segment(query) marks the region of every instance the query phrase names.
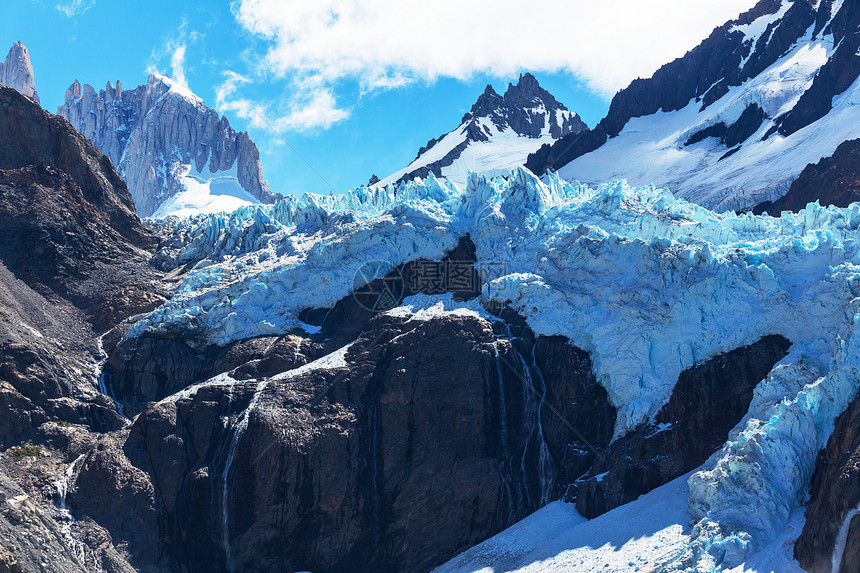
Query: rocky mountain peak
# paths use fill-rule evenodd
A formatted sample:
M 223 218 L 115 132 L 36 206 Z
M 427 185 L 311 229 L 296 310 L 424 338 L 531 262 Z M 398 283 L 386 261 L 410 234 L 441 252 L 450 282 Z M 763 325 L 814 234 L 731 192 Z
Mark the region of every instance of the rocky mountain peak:
M 478 98 L 468 113 L 464 115 L 461 121 L 463 123 L 474 117 L 485 117 L 490 115 L 504 105 L 504 100 L 494 89 L 489 83 L 483 92 Z
M 12 46 L 6 57 L 5 61 L 0 63 L 0 85 L 11 87 L 39 104 L 40 102 L 38 95 L 35 89 L 34 74 L 30 59 L 29 52 L 26 46 L 21 41 L 16 41 Z
M 547 91 L 540 86 L 537 80 L 532 74 L 528 72 L 520 75 L 517 84 L 513 84 L 509 83 L 505 93 L 505 100 L 510 102 L 515 101 L 533 101 L 537 99 L 557 104 L 563 109 L 567 108 L 556 101 L 556 99 Z
M 171 208 L 167 204 L 190 187 L 208 186 L 217 177 L 219 189 L 226 181 L 232 191 L 220 192 L 209 186 L 210 205 L 222 205 L 227 209 L 237 201 L 270 203 L 276 199 L 263 178 L 258 149 L 247 133 L 235 131 L 226 119 L 210 108 L 188 88 L 167 76 L 153 73 L 148 76 L 147 83 L 126 91 L 118 79 L 115 85 L 108 81 L 104 90 L 97 92 L 92 86 L 75 81 L 66 92 L 65 102 L 57 111 L 110 158 L 126 181 L 134 199 L 138 213 L 142 216 L 165 216 Z
M 551 94 L 540 86 L 536 77 L 529 72 L 520 75 L 516 84 L 509 83 L 503 96 L 499 95 L 489 83 L 468 113 L 463 116 L 462 123 L 467 124 L 470 137 L 476 141 L 486 141 L 488 137 L 485 127 L 475 124 L 481 118 L 489 118 L 500 132 L 510 128 L 520 135 L 537 138 L 548 124 L 550 134 L 556 138 L 572 133 L 577 133 L 587 128 L 577 114 L 572 113 Z M 555 112 L 565 112 L 560 116 Z
M 489 175 L 505 175 L 543 143 L 547 145 L 558 138 L 587 131 L 588 127 L 577 114 L 569 110 L 551 94 L 540 86 L 537 79 L 529 72 L 520 75 L 516 84 L 509 84 L 503 96 L 488 84 L 467 113 L 463 115 L 460 126 L 455 130 L 429 140 L 427 144 L 420 148 L 416 157 L 409 166 L 375 183 L 382 185 L 427 176 L 432 173 L 437 177 L 444 177 L 464 186 L 469 170 Z

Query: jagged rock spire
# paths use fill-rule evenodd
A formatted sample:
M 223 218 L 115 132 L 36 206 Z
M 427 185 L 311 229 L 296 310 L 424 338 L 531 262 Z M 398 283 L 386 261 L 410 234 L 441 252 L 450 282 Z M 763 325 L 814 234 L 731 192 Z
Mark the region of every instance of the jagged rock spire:
M 16 41 L 12 46 L 8 53 L 4 62 L 0 62 L 0 84 L 11 87 L 36 102 L 41 103 L 35 88 L 34 74 L 30 59 L 29 52 L 26 46 L 20 41 Z

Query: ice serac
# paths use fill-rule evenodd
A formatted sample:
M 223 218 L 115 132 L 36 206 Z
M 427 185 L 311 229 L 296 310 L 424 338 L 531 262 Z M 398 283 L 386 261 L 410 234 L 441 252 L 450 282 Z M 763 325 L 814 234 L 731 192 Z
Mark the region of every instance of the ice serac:
M 5 61 L 0 62 L 0 84 L 14 89 L 31 99 L 38 104 L 40 102 L 35 87 L 34 73 L 30 60 L 29 52 L 26 46 L 20 41 L 16 41 L 12 46 L 6 57 Z
M 171 300 L 131 325 L 116 352 L 178 337 L 188 342 L 187 354 L 212 365 L 207 352 L 230 354 L 244 345 L 265 349 L 267 337 L 304 336 L 314 310 L 332 308 L 362 284 L 387 277 L 394 268 L 419 259 L 438 261 L 466 235 L 472 238 L 481 283 L 479 303 L 489 308 L 504 306 L 520 314 L 535 336 L 563 337 L 588 356 L 596 382 L 604 389 L 614 419 L 611 430 L 615 443 L 640 430 L 643 444 L 684 443 L 690 434 L 704 440 L 702 407 L 688 413 L 682 373 L 700 368 L 718 390 L 725 387 L 722 363 L 733 364 L 737 394 L 718 409 L 723 417 L 707 441 L 650 472 L 636 488 L 626 489 L 623 467 L 603 478 L 622 486 L 621 502 L 701 463 L 689 479 L 688 512 L 695 529 L 679 563 L 734 567 L 781 537 L 802 504 L 819 450 L 825 445 L 838 415 L 852 400 L 860 383 L 860 324 L 858 320 L 860 205 L 841 208 L 813 205 L 778 218 L 711 211 L 673 196 L 668 190 L 614 182 L 595 188 L 565 181 L 552 173 L 542 180 L 520 167 L 503 177 L 471 176 L 465 189 L 433 177 L 380 188 L 363 187 L 338 197 L 311 195 L 175 224 L 160 256 L 168 266 L 195 264 Z M 187 393 L 158 385 L 170 375 L 136 376 L 136 361 L 116 354 L 115 364 L 124 366 L 121 398 L 140 403 L 170 393 L 179 398 Z M 573 460 L 554 471 L 575 481 L 589 466 Z M 765 359 L 745 360 L 763 338 L 768 349 Z M 446 314 L 432 305 L 412 314 L 431 317 Z M 527 366 L 545 364 L 540 357 L 519 352 Z M 289 366 L 285 348 L 270 363 Z M 541 389 L 541 376 L 529 367 L 529 379 Z M 568 396 L 558 402 L 590 403 L 594 400 Z M 737 359 L 714 360 L 746 347 Z M 549 454 L 562 461 L 565 454 L 548 445 Z M 677 389 L 683 406 L 674 408 L 672 398 Z M 549 404 L 538 399 L 536 406 L 549 413 Z M 707 395 L 700 395 L 699 404 L 714 403 Z M 315 345 L 302 343 L 301 356 Z M 147 349 L 144 360 L 159 354 Z M 792 343 L 785 356 L 785 339 Z
M 437 177 L 443 177 L 464 186 L 469 170 L 492 176 L 505 173 L 515 166 L 523 163 L 528 155 L 542 145 L 569 134 L 576 134 L 589 129 L 576 113 L 570 111 L 551 94 L 540 86 L 533 75 L 527 73 L 520 76 L 517 84 L 509 84 L 504 95 L 500 95 L 489 85 L 468 112 L 464 115 L 458 128 L 442 136 L 432 139 L 420 149 L 415 160 L 406 167 L 380 181 L 371 179 L 370 185 L 383 185 L 433 174 Z
M 227 210 L 254 203 L 272 203 L 276 198 L 263 177 L 258 150 L 246 132 L 235 132 L 227 119 L 205 105 L 202 99 L 168 77 L 151 73 L 146 84 L 125 91 L 119 81 L 114 85 L 110 82 L 98 93 L 88 84 L 82 85 L 76 80 L 66 92 L 64 104 L 58 108 L 58 114 L 65 118 L 110 158 L 127 183 L 140 216 L 186 215 Z
M 860 37 L 852 32 L 860 23 L 860 12 L 855 2 L 795 0 L 762 0 L 751 10 L 714 30 L 710 36 L 686 55 L 660 68 L 650 79 L 637 79 L 614 97 L 607 115 L 592 131 L 567 136 L 531 155 L 526 166 L 537 174 L 556 169 L 564 178 L 594 184 L 622 177 L 632 184 L 667 186 L 678 196 L 717 211 L 744 210 L 785 195 L 804 167 L 832 154 L 842 142 L 858 137 L 860 90 Z

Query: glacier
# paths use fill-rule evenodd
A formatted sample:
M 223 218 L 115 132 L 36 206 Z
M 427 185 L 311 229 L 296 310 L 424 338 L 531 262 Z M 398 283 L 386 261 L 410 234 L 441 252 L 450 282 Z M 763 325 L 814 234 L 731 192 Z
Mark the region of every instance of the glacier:
M 467 234 L 474 242 L 483 285 L 482 304 L 508 304 L 522 315 L 537 334 L 564 336 L 591 355 L 595 375 L 617 409 L 616 438 L 650 420 L 669 398 L 679 374 L 689 367 L 773 333 L 792 340 L 790 352 L 757 387 L 748 414 L 730 435 L 725 445 L 687 479 L 686 513 L 693 527 L 673 568 L 727 571 L 780 537 L 801 507 L 819 448 L 823 448 L 836 420 L 860 387 L 860 265 L 860 204 L 843 209 L 812 204 L 797 214 L 785 213 L 779 218 L 710 211 L 653 186 L 633 187 L 619 180 L 592 187 L 551 174 L 540 180 L 521 167 L 502 178 L 471 174 L 465 187 L 431 177 L 379 188 L 359 188 L 342 195 L 290 197 L 272 205 L 245 206 L 235 211 L 160 222 L 170 237 L 160 256 L 170 264 L 192 266 L 174 297 L 158 309 L 137 318 L 125 337 L 182 331 L 203 346 L 308 327 L 297 319 L 302 309 L 329 307 L 356 289 L 356 272 L 376 260 L 395 266 L 418 258 L 440 259 Z M 404 300 L 400 311 L 429 319 L 442 312 L 481 313 L 442 299 Z

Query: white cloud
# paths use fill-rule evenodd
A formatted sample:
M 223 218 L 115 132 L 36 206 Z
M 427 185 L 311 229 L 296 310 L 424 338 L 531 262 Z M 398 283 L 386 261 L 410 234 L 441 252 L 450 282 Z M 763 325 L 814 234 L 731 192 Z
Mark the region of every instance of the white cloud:
M 294 130 L 302 131 L 320 128 L 327 128 L 349 116 L 348 111 L 338 108 L 332 90 L 314 81 L 308 81 L 301 85 L 285 113 L 273 110 L 272 106 L 237 96 L 238 89 L 251 82 L 248 78 L 232 71 L 227 71 L 223 82 L 216 87 L 216 107 L 222 113 L 231 113 L 250 122 L 252 126 L 271 129 L 277 132 Z
M 679 56 L 705 38 L 711 30 L 754 5 L 756 0 L 536 0 L 526 3 L 516 0 L 325 0 L 284 2 L 280 0 L 242 0 L 234 8 L 240 26 L 272 42 L 262 64 L 267 71 L 284 78 L 316 76 L 329 86 L 342 79 L 358 80 L 363 90 L 385 89 L 417 80 L 433 80 L 440 77 L 466 78 L 478 72 L 506 78 L 524 70 L 539 72 L 567 71 L 585 80 L 590 88 L 609 96 L 635 78 L 650 76 L 659 66 Z
M 195 43 L 203 37 L 202 33 L 189 29 L 187 20 L 183 19 L 172 36 L 165 38 L 151 53 L 147 67 L 147 73 L 164 73 L 164 61 L 168 60 L 169 75 L 173 80 L 184 87 L 188 87 L 186 71 L 186 54 L 187 46 Z
M 96 4 L 96 0 L 72 0 L 68 2 L 57 4 L 56 9 L 69 18 L 82 15 Z
M 174 49 L 171 55 L 170 59 L 172 75 L 172 79 L 181 85 L 187 87 L 187 80 L 184 67 L 186 47 L 185 44 L 179 44 Z

